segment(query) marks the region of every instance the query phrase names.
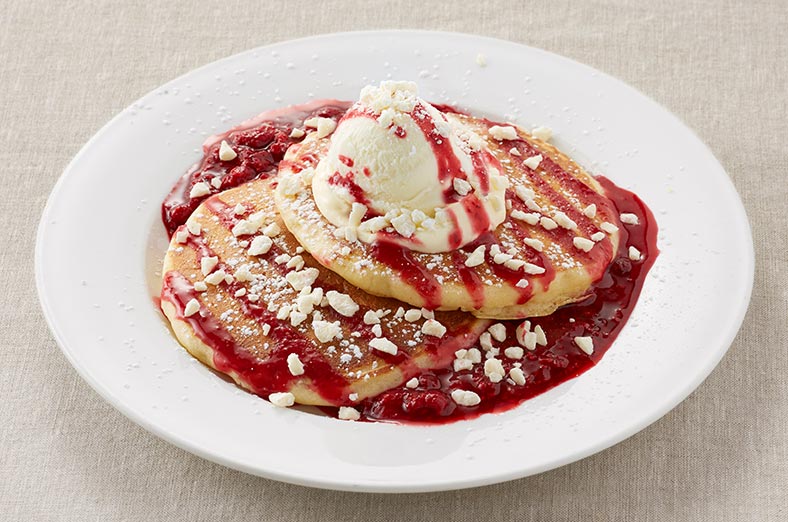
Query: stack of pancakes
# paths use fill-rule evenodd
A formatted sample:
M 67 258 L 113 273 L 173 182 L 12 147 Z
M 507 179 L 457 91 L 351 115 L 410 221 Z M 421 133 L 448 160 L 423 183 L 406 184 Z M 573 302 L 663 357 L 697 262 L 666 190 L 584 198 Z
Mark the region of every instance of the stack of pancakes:
M 398 247 L 347 240 L 318 211 L 305 172 L 315 165 L 328 149 L 330 137 L 311 132 L 289 149 L 275 178 L 253 181 L 208 198 L 175 233 L 164 260 L 161 306 L 181 344 L 204 364 L 233 378 L 240 385 L 280 405 L 303 404 L 349 407 L 409 381 L 425 370 L 450 367 L 457 351 L 474 347 L 493 319 L 508 320 L 548 315 L 561 306 L 587 298 L 593 284 L 601 278 L 618 248 L 620 216 L 595 179 L 546 141 L 517 128 L 515 137 L 497 138 L 491 121 L 460 114 L 446 114 L 447 118 L 459 120 L 482 137 L 508 179 L 506 220 L 490 233 L 456 251 L 436 254 L 414 252 Z

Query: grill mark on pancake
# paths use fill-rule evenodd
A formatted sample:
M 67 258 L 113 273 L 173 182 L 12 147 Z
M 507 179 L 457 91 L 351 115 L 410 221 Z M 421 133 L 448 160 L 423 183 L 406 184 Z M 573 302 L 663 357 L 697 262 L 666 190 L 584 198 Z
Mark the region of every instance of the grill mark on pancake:
M 613 214 L 608 198 L 594 190 L 581 180 L 568 172 L 552 159 L 550 152 L 539 148 L 526 139 L 520 138 L 514 142 L 514 146 L 523 145 L 517 149 L 521 152 L 520 158 L 505 151 L 511 161 L 521 165 L 521 169 L 528 177 L 533 185 L 535 180 L 540 186 L 548 189 L 547 193 L 537 190 L 540 195 L 549 200 L 551 204 L 567 214 L 578 226 L 579 230 L 589 235 L 594 233 L 597 229 L 594 221 L 583 214 L 582 209 L 570 202 L 567 193 L 575 197 L 584 208 L 592 203 L 597 205 L 598 212 L 602 212 L 607 216 Z M 543 157 L 538 168 L 547 172 L 546 176 L 539 173 L 532 169 L 525 167 L 524 162 L 527 158 L 539 154 Z M 547 180 L 553 181 L 561 187 L 561 191 L 555 190 Z
M 517 304 L 525 304 L 533 295 L 533 283 L 523 288 L 515 286 L 522 279 L 526 279 L 530 280 L 535 277 L 543 277 L 543 275 L 529 275 L 521 270 L 513 270 L 503 265 L 488 261 L 487 265 L 493 274 L 501 281 L 508 284 L 512 289 L 518 293 L 518 299 Z M 486 232 L 478 237 L 475 241 L 465 246 L 470 251 L 481 245 L 487 245 L 487 256 L 489 256 L 489 247 L 495 244 L 500 245 L 499 239 L 500 233 L 494 234 L 490 232 Z M 548 272 L 546 268 L 545 274 Z
M 485 301 L 484 285 L 476 269 L 465 266 L 466 256 L 455 250 L 451 254 L 451 258 L 456 270 L 457 270 L 464 285 L 473 302 L 474 309 L 481 309 Z
M 430 309 L 438 308 L 441 303 L 441 287 L 435 276 L 406 249 L 397 245 L 383 241 L 378 241 L 370 246 L 370 254 L 374 259 L 397 273 L 400 279 L 414 289 L 422 298 L 424 307 Z

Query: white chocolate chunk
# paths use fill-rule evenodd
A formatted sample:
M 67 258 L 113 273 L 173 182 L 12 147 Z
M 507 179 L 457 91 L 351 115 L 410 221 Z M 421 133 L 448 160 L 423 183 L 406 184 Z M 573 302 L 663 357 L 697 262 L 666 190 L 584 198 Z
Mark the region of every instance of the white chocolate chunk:
M 305 135 L 305 132 L 301 129 L 297 128 L 293 128 L 290 133 L 289 136 L 296 139 L 301 138 Z
M 273 242 L 271 238 L 263 235 L 264 236 L 256 236 L 252 241 L 249 247 L 248 252 L 249 256 L 256 256 L 268 253 L 273 245 Z
M 190 317 L 198 312 L 200 308 L 200 304 L 198 300 L 193 297 L 186 305 L 184 311 L 184 317 Z
M 269 395 L 268 399 L 274 406 L 284 408 L 293 406 L 295 403 L 295 398 L 293 394 L 289 392 L 283 392 L 281 393 L 273 393 Z
M 554 214 L 553 218 L 556 223 L 563 228 L 570 230 L 573 230 L 577 228 L 577 224 L 562 211 L 558 211 Z
M 222 161 L 230 161 L 237 158 L 237 154 L 235 150 L 230 146 L 226 140 L 222 140 L 220 145 L 219 154 L 219 159 Z
M 478 405 L 481 401 L 479 395 L 472 391 L 469 391 L 457 389 L 451 392 L 451 397 L 453 401 L 457 404 L 461 406 L 470 407 Z
M 633 246 L 629 246 L 628 251 L 628 256 L 630 260 L 635 261 L 640 261 L 642 257 L 641 253 L 637 248 Z
M 512 380 L 516 384 L 521 386 L 525 384 L 526 381 L 524 373 L 521 368 L 515 367 L 510 370 L 509 375 Z
M 432 336 L 437 337 L 443 337 L 447 331 L 446 327 L 436 320 L 434 319 L 427 319 L 422 326 L 421 331 L 423 334 Z
M 340 420 L 355 421 L 360 419 L 360 412 L 352 407 L 347 407 L 343 406 L 339 408 L 338 417 Z
M 456 193 L 460 195 L 460 196 L 464 196 L 468 194 L 472 189 L 471 184 L 467 181 L 461 178 L 454 178 L 453 183 L 453 187 Z
M 524 355 L 523 348 L 514 346 L 505 349 L 504 354 L 507 358 L 514 359 L 522 359 Z
M 593 354 L 594 346 L 592 337 L 588 336 L 578 336 L 574 337 L 574 341 L 577 346 L 585 353 L 589 355 Z
M 355 202 L 351 206 L 351 211 L 348 218 L 348 226 L 356 228 L 360 225 L 363 218 L 366 214 L 368 209 L 365 205 Z
M 505 341 L 506 337 L 506 328 L 504 324 L 500 323 L 495 323 L 489 327 L 487 331 L 491 334 L 492 338 L 499 342 Z
M 236 237 L 244 235 L 248 235 L 256 233 L 262 226 L 265 219 L 265 214 L 262 212 L 257 212 L 252 214 L 246 219 L 238 221 L 234 226 L 232 230 L 233 235 Z
M 596 215 L 597 208 L 595 204 L 591 203 L 593 204 L 588 205 L 583 211 L 583 213 L 586 217 L 590 218 L 594 218 Z
M 515 147 L 512 147 L 509 151 L 510 154 L 516 156 L 521 156 L 521 154 L 519 150 Z
M 175 242 L 178 243 L 183 244 L 187 242 L 189 234 L 188 230 L 184 228 L 179 228 L 174 235 Z
M 412 220 L 411 215 L 407 213 L 404 213 L 392 219 L 391 220 L 391 224 L 394 228 L 397 233 L 406 238 L 410 238 L 415 233 L 416 227 Z
M 291 175 L 287 176 L 283 176 L 279 177 L 279 188 L 285 196 L 293 197 L 300 193 L 304 186 L 304 177 L 297 175 Z
M 312 267 L 299 271 L 289 272 L 285 277 L 288 283 L 292 286 L 294 290 L 299 291 L 308 286 L 311 286 L 317 278 L 319 273 L 317 269 Z
M 396 345 L 392 342 L 385 338 L 377 338 L 370 340 L 369 345 L 373 349 L 393 355 L 395 355 L 398 353 L 398 349 Z
M 405 386 L 410 389 L 414 389 L 418 387 L 419 383 L 419 381 L 417 377 L 413 377 L 405 383 Z
M 376 324 L 380 324 L 380 319 L 376 313 L 372 310 L 368 310 L 363 317 L 363 322 L 368 325 Z
M 416 322 L 422 318 L 421 309 L 410 309 L 404 313 L 404 319 L 409 322 Z
M 525 273 L 531 275 L 537 275 L 545 273 L 545 268 L 539 266 L 531 263 L 526 263 L 523 268 Z
M 513 209 L 510 214 L 512 218 L 518 220 L 523 221 L 529 224 L 533 225 L 537 223 L 539 218 L 538 214 L 531 213 L 527 213 L 521 210 L 517 209 Z
M 487 359 L 484 364 L 484 369 L 485 375 L 489 378 L 491 382 L 495 383 L 499 382 L 504 378 L 505 374 L 501 361 L 493 357 L 494 358 Z
M 280 307 L 277 311 L 276 318 L 279 320 L 284 320 L 288 318 L 289 318 L 292 307 L 291 305 L 287 304 L 285 304 Z
M 455 372 L 458 372 L 472 369 L 473 365 L 472 361 L 464 358 L 458 358 L 453 361 L 453 368 Z
M 307 318 L 307 314 L 292 308 L 289 317 L 291 325 L 295 327 L 299 325 L 304 322 Z
M 496 125 L 489 128 L 489 134 L 495 139 L 499 141 L 508 140 L 513 140 L 518 138 L 517 133 L 515 128 L 511 126 L 498 126 Z
M 320 320 L 314 320 L 312 323 L 313 330 L 317 338 L 321 343 L 325 343 L 337 338 L 342 338 L 342 330 L 339 321 L 331 322 Z
M 543 241 L 533 238 L 524 238 L 523 243 L 532 248 L 538 252 L 542 252 L 544 247 Z
M 201 229 L 202 229 L 201 225 L 198 221 L 189 219 L 186 224 L 186 227 L 190 234 L 198 237 L 201 233 Z
M 468 267 L 474 267 L 480 265 L 484 263 L 486 247 L 485 245 L 480 245 L 469 255 L 464 264 Z
M 531 156 L 523 161 L 526 166 L 533 170 L 536 170 L 542 161 L 544 156 L 540 155 Z
M 547 338 L 545 332 L 541 326 L 537 325 L 534 329 L 534 333 L 536 334 L 536 341 L 538 345 L 543 346 L 547 346 Z
M 198 198 L 210 194 L 210 188 L 208 184 L 204 182 L 197 182 L 191 189 L 189 194 L 190 198 Z
M 333 132 L 336 128 L 337 124 L 333 119 L 329 118 L 325 118 L 319 117 L 317 123 L 317 138 L 319 139 L 327 136 Z
M 525 346 L 525 336 L 530 330 L 530 321 L 527 320 L 517 326 L 515 331 L 515 335 L 518 342 L 521 346 Z
M 207 290 L 207 284 L 203 281 L 196 281 L 194 284 L 194 289 L 199 292 L 203 292 Z
M 543 217 L 540 219 L 540 223 L 543 228 L 549 231 L 549 230 L 553 230 L 557 228 L 558 224 L 552 219 L 547 217 Z
M 212 285 L 217 285 L 224 281 L 227 275 L 223 268 L 212 273 L 205 278 L 205 282 Z
M 515 186 L 515 193 L 518 197 L 520 199 L 524 202 L 535 199 L 536 193 L 531 189 L 522 185 Z
M 508 261 L 509 261 L 514 257 L 508 253 L 504 253 L 502 252 L 497 254 L 493 257 L 493 261 L 497 264 L 503 264 Z
M 235 279 L 240 282 L 244 282 L 253 281 L 254 277 L 250 270 L 248 265 L 243 265 L 234 271 L 233 275 Z
M 201 257 L 201 271 L 204 276 L 206 276 L 211 273 L 218 264 L 219 260 L 217 256 L 206 257 Z
M 534 332 L 526 332 L 524 336 L 523 342 L 523 346 L 527 349 L 531 351 L 535 350 L 537 343 L 537 334 Z
M 305 374 L 304 365 L 300 359 L 298 354 L 294 353 L 290 353 L 287 357 L 287 361 L 288 369 L 291 375 L 297 376 Z
M 593 247 L 595 243 L 591 240 L 587 238 L 579 237 L 573 237 L 573 245 L 577 248 L 585 252 L 589 252 Z
M 635 225 L 639 224 L 638 216 L 636 214 L 628 213 L 624 213 L 620 214 L 620 219 L 622 223 L 630 225 Z
M 598 231 L 590 236 L 590 239 L 596 242 L 602 241 L 606 236 L 604 232 Z
M 600 229 L 605 232 L 609 234 L 612 234 L 618 231 L 618 227 L 615 225 L 611 223 L 607 222 L 604 222 L 600 224 Z
M 479 343 L 482 349 L 487 352 L 493 349 L 492 340 L 491 334 L 489 332 L 485 332 L 480 335 L 479 339 Z
M 330 306 L 340 314 L 346 317 L 352 317 L 359 309 L 359 305 L 348 295 L 332 290 L 325 294 Z
M 270 237 L 274 237 L 278 236 L 281 232 L 280 226 L 276 223 L 271 223 L 263 229 L 263 235 Z
M 518 270 L 525 266 L 526 262 L 522 260 L 515 259 L 511 259 L 504 262 L 504 266 L 512 270 Z

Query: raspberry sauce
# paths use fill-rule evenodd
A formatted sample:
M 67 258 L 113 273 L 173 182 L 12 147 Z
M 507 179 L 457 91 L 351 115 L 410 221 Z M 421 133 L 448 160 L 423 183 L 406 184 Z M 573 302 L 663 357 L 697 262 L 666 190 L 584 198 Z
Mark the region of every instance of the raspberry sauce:
M 568 380 L 580 375 L 600 361 L 626 323 L 633 310 L 647 274 L 658 254 L 656 242 L 657 228 L 653 214 L 636 195 L 618 187 L 606 178 L 598 177 L 608 196 L 620 213 L 632 213 L 638 216 L 639 225 L 623 225 L 619 246 L 613 261 L 599 281 L 593 286 L 591 296 L 581 302 L 562 307 L 549 316 L 530 319 L 533 329 L 537 324 L 546 332 L 548 343 L 531 351 L 526 350 L 522 360 L 509 360 L 503 353 L 504 348 L 517 345 L 515 330 L 522 321 L 501 321 L 507 328 L 507 344 L 498 343 L 502 352 L 498 355 L 507 373 L 519 361 L 526 383 L 518 386 L 508 378 L 494 384 L 484 373 L 484 364 L 475 364 L 472 370 L 454 371 L 450 368 L 422 373 L 419 377 L 419 386 L 413 390 L 403 386 L 389 390 L 363 403 L 362 419 L 373 421 L 391 421 L 438 424 L 476 417 L 484 413 L 505 411 Z M 458 406 L 451 398 L 451 392 L 457 389 L 472 391 L 480 395 L 481 403 L 473 407 Z M 595 350 L 590 356 L 580 350 L 574 342 L 575 336 L 592 336 Z M 631 261 L 628 256 L 628 246 L 635 246 L 642 254 L 642 261 Z
M 653 214 L 635 194 L 618 187 L 606 178 L 598 177 L 599 182 L 617 213 L 632 213 L 638 217 L 639 224 L 620 226 L 620 242 L 612 261 L 596 280 L 589 297 L 581 302 L 562 307 L 549 316 L 530 319 L 532 329 L 539 325 L 546 333 L 547 344 L 525 352 L 523 359 L 509 359 L 503 353 L 505 348 L 517 345 L 515 330 L 523 321 L 499 321 L 506 326 L 507 338 L 504 343 L 494 343 L 501 353 L 497 356 L 508 375 L 511 368 L 520 367 L 526 382 L 518 385 L 509 377 L 494 384 L 484 373 L 484 364 L 475 364 L 471 370 L 454 371 L 451 367 L 419 374 L 417 388 L 396 387 L 353 406 L 361 411 L 361 420 L 437 424 L 472 418 L 485 413 L 504 411 L 580 375 L 600 361 L 631 315 L 647 274 L 657 257 L 657 226 Z M 274 176 L 288 146 L 297 141 L 289 136 L 292 129 L 303 127 L 303 121 L 313 115 L 340 119 L 351 104 L 333 101 L 324 105 L 312 104 L 308 110 L 281 111 L 273 118 L 259 117 L 208 142 L 203 160 L 178 181 L 162 205 L 162 219 L 167 230 L 171 235 L 206 197 L 189 198 L 190 188 L 200 181 L 208 183 L 214 194 L 257 178 Z M 219 371 L 241 373 L 252 391 L 263 396 L 282 389 L 291 378 L 283 358 L 275 356 L 269 364 L 257 365 L 240 355 L 219 322 L 199 314 L 187 319 L 199 337 L 215 351 L 215 363 Z M 441 288 L 436 279 L 404 249 L 382 241 L 372 251 L 376 259 L 392 268 L 424 297 L 426 308 L 434 308 L 439 301 Z M 275 330 L 278 351 L 297 351 L 324 371 L 314 380 L 322 380 L 320 394 L 327 398 L 338 399 L 346 390 L 346 381 L 322 363 L 320 354 L 291 333 L 262 307 L 245 302 L 244 307 L 250 315 L 266 315 L 265 320 L 278 326 Z M 456 252 L 452 259 L 475 304 L 481 305 L 484 298 L 483 284 L 476 273 L 463 265 L 467 254 L 480 244 L 492 243 L 495 239 L 484 233 L 477 241 L 464 247 L 465 253 Z M 180 280 L 177 274 L 167 273 L 161 298 L 174 304 L 181 318 L 186 301 L 196 296 L 189 282 Z M 545 157 L 543 167 L 549 169 L 553 175 L 585 194 L 588 203 L 602 198 Z M 450 393 L 458 389 L 476 392 L 482 401 L 477 406 L 467 407 L 455 404 Z M 543 255 L 534 252 L 529 262 L 545 267 L 546 272 L 539 276 L 546 285 L 553 279 L 554 271 Z M 515 287 L 523 274 L 494 264 L 497 275 Z M 217 157 L 220 140 L 226 140 L 239 156 L 231 161 L 222 161 Z M 589 356 L 573 342 L 576 335 L 593 337 L 594 351 Z M 565 213 L 584 231 L 591 224 L 567 203 Z M 524 158 L 537 154 L 537 150 L 522 139 L 515 144 Z M 639 261 L 629 260 L 628 249 L 632 245 L 643 255 Z M 531 296 L 532 288 L 520 288 L 523 303 Z M 226 209 L 215 208 L 214 213 L 230 219 Z M 562 209 L 561 194 L 550 197 Z M 459 112 L 447 106 L 437 106 L 442 112 Z M 338 408 L 322 408 L 331 415 L 336 417 Z M 516 205 L 522 205 L 516 198 L 506 195 Z M 541 183 L 534 173 L 534 184 Z
M 203 159 L 178 180 L 162 204 L 162 219 L 169 236 L 184 223 L 201 202 L 214 194 L 237 186 L 251 180 L 275 175 L 287 149 L 301 138 L 290 138 L 291 131 L 295 128 L 303 129 L 305 119 L 317 116 L 338 120 L 350 106 L 349 102 L 332 101 L 322 104 L 295 108 L 290 111 L 280 111 L 270 118 L 237 127 L 219 136 L 214 137 L 205 144 Z M 237 154 L 235 160 L 223 161 L 218 157 L 221 140 L 226 141 Z M 198 197 L 190 197 L 192 186 L 203 181 L 210 187 L 211 193 Z

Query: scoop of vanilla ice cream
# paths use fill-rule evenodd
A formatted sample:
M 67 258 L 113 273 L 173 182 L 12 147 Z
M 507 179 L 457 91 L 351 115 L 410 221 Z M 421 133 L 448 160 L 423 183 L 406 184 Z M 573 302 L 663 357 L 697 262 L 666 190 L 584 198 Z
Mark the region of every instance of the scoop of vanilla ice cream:
M 359 100 L 340 121 L 331 138 L 327 153 L 316 166 L 312 186 L 315 202 L 325 218 L 341 229 L 351 229 L 349 236 L 371 243 L 382 238 L 420 252 L 440 252 L 452 250 L 472 241 L 482 233 L 495 227 L 505 219 L 504 193 L 507 183 L 493 164 L 492 156 L 479 149 L 482 140 L 456 123 L 452 123 L 436 108 L 419 98 L 416 83 L 389 81 L 362 89 Z M 479 154 L 481 159 L 474 164 L 474 154 Z

